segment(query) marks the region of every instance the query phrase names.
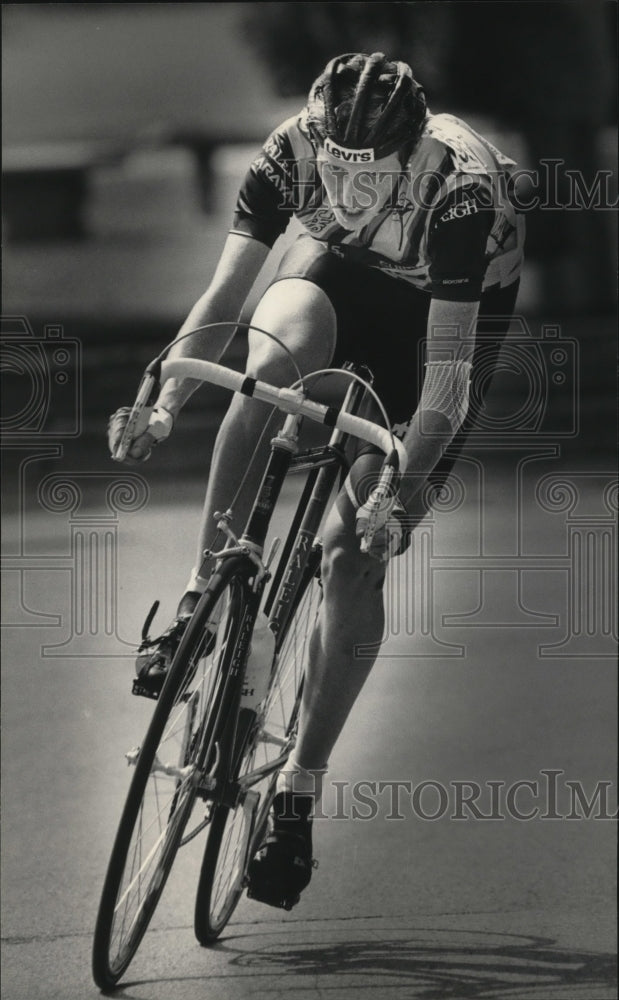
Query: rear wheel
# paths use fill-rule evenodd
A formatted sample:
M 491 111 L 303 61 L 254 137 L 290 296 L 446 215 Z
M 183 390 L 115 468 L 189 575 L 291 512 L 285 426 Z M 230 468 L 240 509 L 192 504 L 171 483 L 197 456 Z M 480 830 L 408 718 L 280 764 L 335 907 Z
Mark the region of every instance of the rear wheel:
M 279 766 L 273 762 L 283 754 L 289 753 L 294 745 L 310 638 L 314 630 L 322 596 L 319 574 L 321 552 L 319 546 L 314 552 L 294 608 L 278 641 L 278 648 L 267 695 L 263 701 L 258 714 L 242 710 L 239 718 L 234 802 L 217 806 L 211 824 L 200 875 L 196 901 L 194 926 L 197 939 L 205 945 L 215 940 L 228 922 L 244 890 L 247 866 L 266 828 L 269 808 L 275 793 L 275 785 Z M 243 787 L 243 777 L 261 767 L 265 769 L 264 777 L 247 787 Z
M 218 764 L 218 733 L 230 686 L 229 669 L 246 610 L 246 572 L 231 560 L 218 573 L 196 609 L 175 656 L 142 745 L 125 754 L 135 768 L 109 864 L 99 908 L 93 948 L 93 976 L 102 990 L 114 986 L 129 966 L 155 910 L 198 797 L 206 802 L 206 817 L 196 821 L 206 823 L 213 808 L 208 795 L 216 780 L 210 774 Z

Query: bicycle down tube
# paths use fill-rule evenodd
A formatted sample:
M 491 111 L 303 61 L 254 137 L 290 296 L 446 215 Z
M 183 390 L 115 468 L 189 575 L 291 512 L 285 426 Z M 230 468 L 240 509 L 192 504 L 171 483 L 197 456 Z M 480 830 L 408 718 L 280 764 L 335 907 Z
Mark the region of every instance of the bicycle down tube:
M 349 435 L 335 428 L 329 441 L 323 448 L 314 450 L 314 460 L 319 462 L 320 466 L 311 469 L 287 539 L 288 544 L 283 551 L 264 606 L 264 613 L 268 616 L 276 636 L 284 629 L 286 616 L 292 606 L 310 559 L 314 542 L 339 472 L 346 463 L 344 451 Z M 349 386 L 341 410 L 355 416 L 365 388 L 356 381 Z M 303 455 L 297 455 L 300 465 L 303 459 Z

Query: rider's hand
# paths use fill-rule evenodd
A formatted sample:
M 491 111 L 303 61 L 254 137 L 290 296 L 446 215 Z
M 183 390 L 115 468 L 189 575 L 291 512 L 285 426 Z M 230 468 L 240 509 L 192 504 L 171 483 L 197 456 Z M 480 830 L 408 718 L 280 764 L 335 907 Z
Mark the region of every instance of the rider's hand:
M 125 406 L 118 409 L 110 418 L 108 424 L 108 441 L 111 457 L 115 457 L 116 450 L 121 441 L 133 408 Z M 136 464 L 149 458 L 155 441 L 152 435 L 147 431 L 142 433 L 132 441 L 124 460 L 125 464 Z
M 403 506 L 397 500 L 390 509 L 383 512 L 379 512 L 376 529 L 370 546 L 367 552 L 369 556 L 381 562 L 388 562 L 391 557 L 401 554 L 406 549 L 410 536 L 406 523 L 407 514 Z M 361 540 L 367 527 L 369 518 L 369 507 L 367 503 L 356 511 L 356 536 Z
M 126 456 L 123 461 L 127 464 L 137 464 L 149 458 L 153 447 L 168 436 L 172 428 L 173 420 L 171 414 L 161 408 L 155 408 L 151 416 L 147 428 L 139 433 L 131 443 Z M 110 418 L 108 425 L 108 442 L 112 458 L 114 458 L 116 450 L 122 438 L 131 413 L 131 407 L 120 407 Z

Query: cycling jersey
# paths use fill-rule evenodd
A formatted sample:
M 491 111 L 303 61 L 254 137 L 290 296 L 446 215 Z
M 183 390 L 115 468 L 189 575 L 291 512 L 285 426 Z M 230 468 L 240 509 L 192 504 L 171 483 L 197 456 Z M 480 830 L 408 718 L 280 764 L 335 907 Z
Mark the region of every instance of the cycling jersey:
M 270 247 L 285 229 L 294 214 L 310 236 L 338 257 L 374 268 L 445 300 L 477 301 L 483 288 L 511 285 L 518 277 L 523 258 L 524 223 L 507 198 L 507 181 L 516 164 L 465 123 L 451 115 L 429 115 L 419 143 L 406 164 L 393 178 L 389 196 L 370 223 L 359 231 L 351 232 L 337 223 L 316 167 L 316 148 L 306 127 L 306 108 L 270 134 L 259 156 L 252 163 L 238 196 L 232 232 L 249 235 Z

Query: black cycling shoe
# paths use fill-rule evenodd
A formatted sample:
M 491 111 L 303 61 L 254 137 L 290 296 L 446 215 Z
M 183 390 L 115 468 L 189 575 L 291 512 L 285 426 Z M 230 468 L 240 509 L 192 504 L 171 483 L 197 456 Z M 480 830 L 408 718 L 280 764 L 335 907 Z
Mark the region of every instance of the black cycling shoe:
M 162 635 L 155 639 L 147 639 L 139 646 L 136 661 L 136 668 L 137 676 L 134 680 L 132 690 L 134 694 L 157 699 L 161 691 L 174 656 L 188 623 L 189 618 L 176 618 Z
M 191 616 L 201 596 L 198 592 L 187 592 L 182 598 L 177 611 L 177 616 L 163 634 L 155 639 L 149 638 L 146 634 L 158 607 L 158 602 L 153 606 L 144 626 L 142 637 L 142 642 L 138 648 L 138 655 L 136 659 L 136 677 L 133 682 L 132 694 L 158 699 L 171 664 Z
M 272 906 L 289 910 L 300 901 L 300 893 L 309 885 L 313 869 L 319 864 L 312 857 L 312 821 L 309 817 L 314 801 L 312 797 L 283 792 L 277 794 L 274 799 L 267 834 L 256 854 L 249 864 L 247 893 L 249 898 Z

